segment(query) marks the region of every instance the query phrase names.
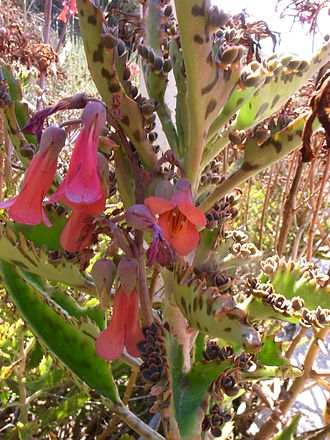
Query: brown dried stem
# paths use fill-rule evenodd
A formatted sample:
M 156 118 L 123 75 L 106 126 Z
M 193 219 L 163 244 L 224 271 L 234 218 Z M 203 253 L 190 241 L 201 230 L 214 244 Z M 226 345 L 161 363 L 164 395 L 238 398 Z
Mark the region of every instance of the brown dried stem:
M 313 211 L 313 215 L 310 226 L 307 247 L 307 256 L 306 254 L 307 262 L 311 260 L 313 253 L 313 243 L 316 227 L 316 219 L 318 215 L 322 200 L 325 187 L 327 183 L 327 180 L 330 167 L 330 150 L 328 150 L 326 163 L 325 166 L 318 195 Z
M 330 328 L 323 328 L 316 333 L 311 342 L 305 357 L 304 366 L 304 373 L 300 376 L 295 378 L 288 392 L 288 399 L 281 402 L 277 408 L 285 415 L 295 402 L 298 396 L 303 390 L 306 383 L 312 376 L 312 371 L 313 365 L 318 355 L 320 349 L 319 340 L 324 341 L 329 333 Z M 271 438 L 276 430 L 276 426 L 278 422 L 278 418 L 273 413 L 270 418 L 262 425 L 259 431 L 254 438 L 256 440 L 267 440 Z

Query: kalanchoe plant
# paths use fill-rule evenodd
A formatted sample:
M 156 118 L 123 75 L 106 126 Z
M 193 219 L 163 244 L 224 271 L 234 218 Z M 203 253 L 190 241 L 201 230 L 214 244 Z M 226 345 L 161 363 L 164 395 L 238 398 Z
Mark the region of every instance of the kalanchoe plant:
M 38 150 L 30 162 L 21 161 L 26 169 L 19 195 L 0 204 L 6 210 L 0 243 L 0 274 L 5 287 L 23 318 L 44 346 L 70 370 L 85 389 L 97 391 L 111 410 L 145 439 L 197 440 L 234 432 L 240 439 L 233 404 L 252 389 L 253 383 L 276 377 L 298 378 L 304 371 L 285 362 L 266 322 L 288 321 L 320 329 L 324 337 L 330 325 L 330 292 L 309 266 L 273 259 L 262 261 L 260 276 L 255 276 L 262 254 L 242 230 L 230 229 L 229 225 L 237 215 L 241 193 L 236 187 L 301 146 L 303 129 L 310 112 L 306 111 L 287 124 L 266 128 L 259 125 L 275 112 L 330 59 L 330 43 L 325 44 L 309 61 L 274 55 L 259 62 L 246 62 L 246 50 L 231 24 L 230 16 L 205 0 L 176 0 L 172 6 L 165 0 L 142 1 L 142 16 L 130 14 L 128 27 L 109 28 L 100 8 L 90 0 L 76 0 L 88 67 L 101 99 L 89 98 L 81 93 L 29 116 L 21 103 L 20 92 L 8 66 L 2 65 L 3 75 L 11 96 L 2 110 L 18 158 L 30 143 L 26 136 L 34 134 L 33 142 Z M 135 370 L 139 368 L 149 393 L 156 398 L 151 412 L 160 412 L 162 419 L 161 434 L 135 416 L 121 401 L 108 361 L 125 362 Z M 64 122 L 61 127 L 80 126 L 67 170 L 62 176 L 56 172 L 57 158 L 65 144 L 65 129 L 51 126 L 43 130 L 49 116 L 61 110 L 61 116 L 68 109 L 83 109 L 80 120 Z M 241 157 L 228 177 L 222 176 L 215 162 L 221 151 L 233 144 L 240 145 Z M 60 289 L 65 286 L 98 298 L 101 306 L 95 316 Z M 129 50 L 137 52 L 148 96 L 130 82 Z M 168 91 L 176 96 L 174 118 L 164 98 L 172 70 L 176 89 Z M 64 21 L 76 11 L 74 2 L 64 2 L 60 19 Z M 237 270 L 252 274 L 244 285 L 237 275 Z M 161 129 L 166 140 L 160 145 L 154 145 Z M 271 438 L 274 426 L 269 421 L 265 438 Z M 105 330 L 102 309 L 108 311 L 109 323 Z M 268 349 L 278 354 L 278 358 L 269 360 Z M 47 282 L 61 284 L 55 291 Z M 18 119 L 27 122 L 21 131 Z M 319 121 L 316 117 L 312 130 L 316 130 Z M 157 114 L 162 128 L 155 123 Z

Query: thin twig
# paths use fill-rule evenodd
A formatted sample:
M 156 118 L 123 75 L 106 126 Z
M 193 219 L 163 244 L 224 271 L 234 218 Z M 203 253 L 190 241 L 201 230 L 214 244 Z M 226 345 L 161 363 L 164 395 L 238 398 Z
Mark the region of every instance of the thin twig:
M 330 168 L 330 150 L 328 150 L 327 158 L 322 178 L 319 192 L 313 212 L 313 215 L 309 230 L 309 233 L 307 247 L 307 261 L 311 260 L 313 252 L 313 241 L 315 233 L 316 225 L 316 218 L 318 215 L 322 200 L 324 191 L 327 181 L 328 175 Z

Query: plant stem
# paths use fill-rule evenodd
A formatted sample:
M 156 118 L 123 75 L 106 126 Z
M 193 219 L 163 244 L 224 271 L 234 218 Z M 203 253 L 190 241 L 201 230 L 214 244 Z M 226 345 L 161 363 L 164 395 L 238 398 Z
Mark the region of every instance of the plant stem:
M 304 169 L 305 163 L 303 163 L 299 155 L 298 164 L 291 187 L 287 198 L 284 205 L 282 219 L 283 217 L 283 221 L 280 230 L 279 237 L 277 243 L 277 252 L 281 257 L 285 249 L 290 228 L 292 224 L 294 218 L 295 212 L 295 202 L 297 194 L 301 179 L 302 173 Z
M 129 410 L 123 405 L 113 404 L 109 404 L 109 408 L 119 416 L 122 420 L 139 434 L 146 440 L 165 440 L 165 438 L 161 435 L 152 429 L 146 424 L 142 421 L 133 413 Z
M 274 165 L 272 165 L 270 170 L 267 187 L 265 198 L 262 211 L 261 222 L 259 238 L 259 249 L 262 250 L 263 237 L 263 233 L 266 216 L 266 214 L 268 210 L 270 195 L 271 186 L 273 174 Z
M 323 194 L 327 181 L 328 174 L 330 169 L 330 151 L 328 150 L 327 158 L 322 178 L 318 196 L 317 199 L 315 207 L 314 205 L 313 215 L 310 226 L 307 247 L 307 254 L 306 258 L 308 262 L 311 260 L 313 252 L 313 241 L 315 233 L 316 225 L 316 219 L 318 215 L 322 200 Z
M 300 376 L 295 378 L 288 392 L 288 399 L 281 402 L 278 407 L 284 416 L 295 402 L 298 396 L 303 390 L 306 383 L 312 376 L 312 368 L 320 349 L 318 342 L 320 340 L 325 340 L 330 330 L 330 328 L 324 328 L 319 330 L 312 340 L 305 357 L 303 374 Z M 259 431 L 254 438 L 254 440 L 266 440 L 271 439 L 275 431 L 278 419 L 271 416 L 261 427 Z
M 20 421 L 25 425 L 28 421 L 28 414 L 27 393 L 25 383 L 25 377 L 26 357 L 26 353 L 24 349 L 24 337 L 23 335 L 19 337 L 19 351 L 21 360 L 18 369 L 18 375 L 17 373 L 18 379 L 19 394 L 20 410 Z
M 135 236 L 136 240 L 137 248 L 137 253 L 136 258 L 138 262 L 139 268 L 139 289 L 138 289 L 140 301 L 140 307 L 143 327 L 150 327 L 154 321 L 152 311 L 152 307 L 148 288 L 146 271 L 143 244 L 143 232 L 136 230 Z

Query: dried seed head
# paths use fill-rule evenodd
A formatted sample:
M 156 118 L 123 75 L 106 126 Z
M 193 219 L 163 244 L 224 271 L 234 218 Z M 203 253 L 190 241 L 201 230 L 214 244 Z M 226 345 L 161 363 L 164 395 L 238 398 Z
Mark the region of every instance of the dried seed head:
M 132 258 L 122 258 L 119 263 L 118 268 L 118 273 L 120 281 L 125 290 L 128 294 L 134 289 L 137 284 L 138 278 L 138 273 L 139 269 L 137 260 Z
M 208 341 L 205 349 L 202 354 L 205 360 L 210 361 L 217 360 L 219 356 L 220 352 L 220 348 L 216 341 Z
M 124 42 L 123 41 L 119 39 L 118 42 L 117 49 L 117 53 L 119 57 L 123 56 L 124 55 L 126 51 L 126 47 Z
M 233 358 L 234 354 L 233 346 L 232 348 L 230 345 L 226 345 L 220 349 L 219 358 L 222 362 L 223 361 Z
M 230 19 L 230 15 L 225 13 L 221 10 L 220 12 L 216 6 L 212 6 L 209 11 L 208 15 L 208 19 L 209 25 L 213 27 L 218 28 L 222 27 L 226 25 Z
M 101 44 L 107 49 L 112 49 L 116 48 L 119 42 L 119 41 L 113 34 L 109 33 L 104 33 L 100 35 Z
M 226 64 L 231 64 L 236 58 L 238 54 L 238 49 L 240 49 L 236 46 L 233 46 L 226 49 L 221 52 L 220 57 L 221 62 L 225 63 Z
M 172 63 L 170 59 L 166 59 L 165 61 L 164 59 L 163 66 L 163 70 L 165 73 L 169 73 L 172 69 Z
M 124 81 L 128 81 L 130 77 L 131 72 L 130 71 L 129 67 L 126 66 L 124 70 L 123 77 L 123 79 Z
M 164 10 L 164 15 L 169 18 L 170 17 L 172 16 L 173 12 L 172 7 L 171 5 L 167 5 Z

